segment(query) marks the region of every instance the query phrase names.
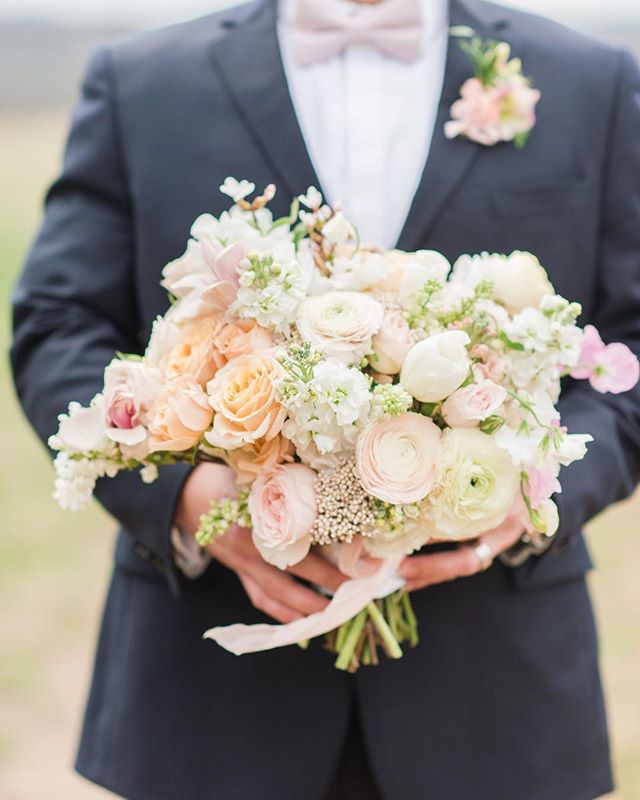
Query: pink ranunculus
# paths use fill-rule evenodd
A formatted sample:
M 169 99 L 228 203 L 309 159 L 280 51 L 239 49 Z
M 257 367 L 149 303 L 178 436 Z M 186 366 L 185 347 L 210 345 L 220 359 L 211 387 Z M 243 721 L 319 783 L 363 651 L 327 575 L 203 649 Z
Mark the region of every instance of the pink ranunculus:
M 640 363 L 634 353 L 624 343 L 613 343 L 605 345 L 595 327 L 591 325 L 585 326 L 580 357 L 578 365 L 571 373 L 572 377 L 578 379 L 588 379 L 592 387 L 600 393 L 611 393 L 616 394 L 628 391 L 634 387 L 640 379 Z
M 483 380 L 457 390 L 446 399 L 442 406 L 442 414 L 449 427 L 476 427 L 483 420 L 495 413 L 505 400 L 507 396 L 506 389 L 490 380 Z
M 420 501 L 429 493 L 435 479 L 440 439 L 440 430 L 431 419 L 413 412 L 408 412 L 392 417 L 385 417 L 370 423 L 360 435 L 356 444 L 356 470 L 362 485 L 369 494 L 388 503 L 399 504 L 408 504 Z
M 314 485 L 316 476 L 315 471 L 301 463 L 290 463 L 276 467 L 270 474 L 263 474 L 256 479 L 252 486 L 248 501 L 252 524 L 252 539 L 261 556 L 269 563 L 283 569 L 299 562 L 308 554 L 311 542 L 310 532 L 317 515 L 317 505 Z
M 531 506 L 535 509 L 540 506 L 554 494 L 562 491 L 560 483 L 558 479 L 554 473 L 548 470 L 541 470 L 530 466 L 527 470 L 527 476 L 525 490 Z
M 374 355 L 371 359 L 372 365 L 377 372 L 388 375 L 394 375 L 399 373 L 405 358 L 414 343 L 409 326 L 404 316 L 398 310 L 386 310 L 381 328 L 373 337 L 372 344 Z

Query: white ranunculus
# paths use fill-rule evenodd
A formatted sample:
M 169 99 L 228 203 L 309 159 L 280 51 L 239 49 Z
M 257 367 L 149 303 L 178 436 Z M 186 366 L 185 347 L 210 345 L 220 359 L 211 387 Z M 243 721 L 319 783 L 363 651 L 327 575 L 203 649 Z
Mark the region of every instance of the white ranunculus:
M 497 526 L 504 520 L 512 505 L 519 490 L 519 469 L 515 467 L 508 455 L 496 445 L 492 437 L 472 428 L 447 429 L 442 435 L 436 482 L 427 499 L 424 510 L 425 520 L 432 525 L 434 536 L 459 540 L 474 537 Z
M 296 324 L 302 338 L 321 351 L 330 359 L 345 364 L 356 364 L 371 351 L 373 335 L 380 329 L 384 315 L 384 308 L 379 302 L 366 295 L 354 292 L 335 292 L 306 298 L 299 306 Z
M 400 382 L 408 392 L 421 402 L 437 402 L 445 398 L 461 386 L 468 374 L 471 364 L 466 347 L 470 342 L 469 336 L 464 331 L 446 331 L 427 338 L 415 344 L 408 353 L 402 366 Z
M 553 294 L 554 290 L 545 270 L 533 254 L 521 251 L 515 251 L 508 256 L 497 254 L 463 255 L 454 263 L 451 280 L 455 282 L 462 282 L 472 287 L 483 281 L 490 281 L 494 286 L 494 297 L 512 313 L 516 313 L 527 307 L 537 307 L 545 296 Z

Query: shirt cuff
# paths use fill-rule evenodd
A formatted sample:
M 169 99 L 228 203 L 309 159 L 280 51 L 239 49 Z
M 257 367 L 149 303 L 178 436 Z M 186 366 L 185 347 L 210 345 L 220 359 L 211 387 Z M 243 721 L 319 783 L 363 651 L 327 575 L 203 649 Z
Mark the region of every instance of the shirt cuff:
M 174 562 L 187 579 L 193 580 L 198 578 L 205 572 L 211 561 L 211 556 L 199 545 L 194 537 L 174 526 L 171 531 L 171 542 L 173 550 Z

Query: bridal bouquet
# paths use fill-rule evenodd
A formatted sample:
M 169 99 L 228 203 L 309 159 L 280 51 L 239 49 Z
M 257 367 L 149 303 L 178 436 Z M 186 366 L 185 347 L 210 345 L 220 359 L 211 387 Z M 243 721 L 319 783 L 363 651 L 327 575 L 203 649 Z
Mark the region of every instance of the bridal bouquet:
M 236 474 L 237 494 L 214 503 L 202 518 L 197 540 L 205 546 L 236 523 L 251 529 L 254 544 L 265 561 L 283 569 L 302 560 L 312 548 L 319 548 L 349 576 L 323 611 L 287 625 L 236 625 L 213 629 L 205 634 L 236 654 L 297 643 L 325 634 L 342 670 L 376 662 L 379 645 L 392 657 L 401 657 L 401 643 L 417 643 L 417 623 L 408 596 L 395 572 L 400 559 L 431 541 L 472 539 L 515 513 L 531 536 L 553 536 L 559 523 L 552 495 L 560 491 L 560 468 L 584 456 L 589 433 L 568 433 L 556 408 L 562 376 L 589 379 L 595 391 L 624 392 L 638 381 L 638 360 L 624 344 L 603 344 L 595 328 L 576 326 L 581 307 L 556 294 L 540 262 L 530 253 L 462 255 L 453 266 L 435 251 L 402 252 L 363 245 L 342 211 L 329 208 L 314 187 L 293 202 L 288 217 L 275 220 L 267 207 L 275 187 L 250 201 L 255 185 L 229 178 L 221 188 L 234 202 L 218 219 L 206 213 L 195 221 L 185 254 L 164 268 L 162 283 L 172 300 L 168 312 L 156 320 L 144 356 L 119 354 L 105 369 L 104 387 L 87 408 L 72 402 L 49 445 L 56 450 L 56 498 L 65 509 L 85 506 L 98 478 L 140 468 L 142 480 L 152 482 L 163 465 L 214 459 L 226 462 Z

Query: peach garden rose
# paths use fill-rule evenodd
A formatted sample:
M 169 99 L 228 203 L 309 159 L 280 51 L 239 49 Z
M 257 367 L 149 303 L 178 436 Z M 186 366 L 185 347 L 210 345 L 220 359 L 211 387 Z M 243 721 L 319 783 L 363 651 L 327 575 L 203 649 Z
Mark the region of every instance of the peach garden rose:
M 268 440 L 273 438 L 281 431 L 286 413 L 278 399 L 277 386 L 284 373 L 283 369 L 271 352 L 242 355 L 230 361 L 207 385 L 209 399 L 214 412 L 213 428 L 205 437 L 212 446 L 227 449 L 234 449 L 264 438 Z
M 148 427 L 151 436 L 150 445 L 151 451 L 184 451 L 194 446 L 211 423 L 213 414 L 206 394 L 197 382 L 189 377 L 181 377 L 166 384 L 161 388 L 149 415 L 150 419 Z

